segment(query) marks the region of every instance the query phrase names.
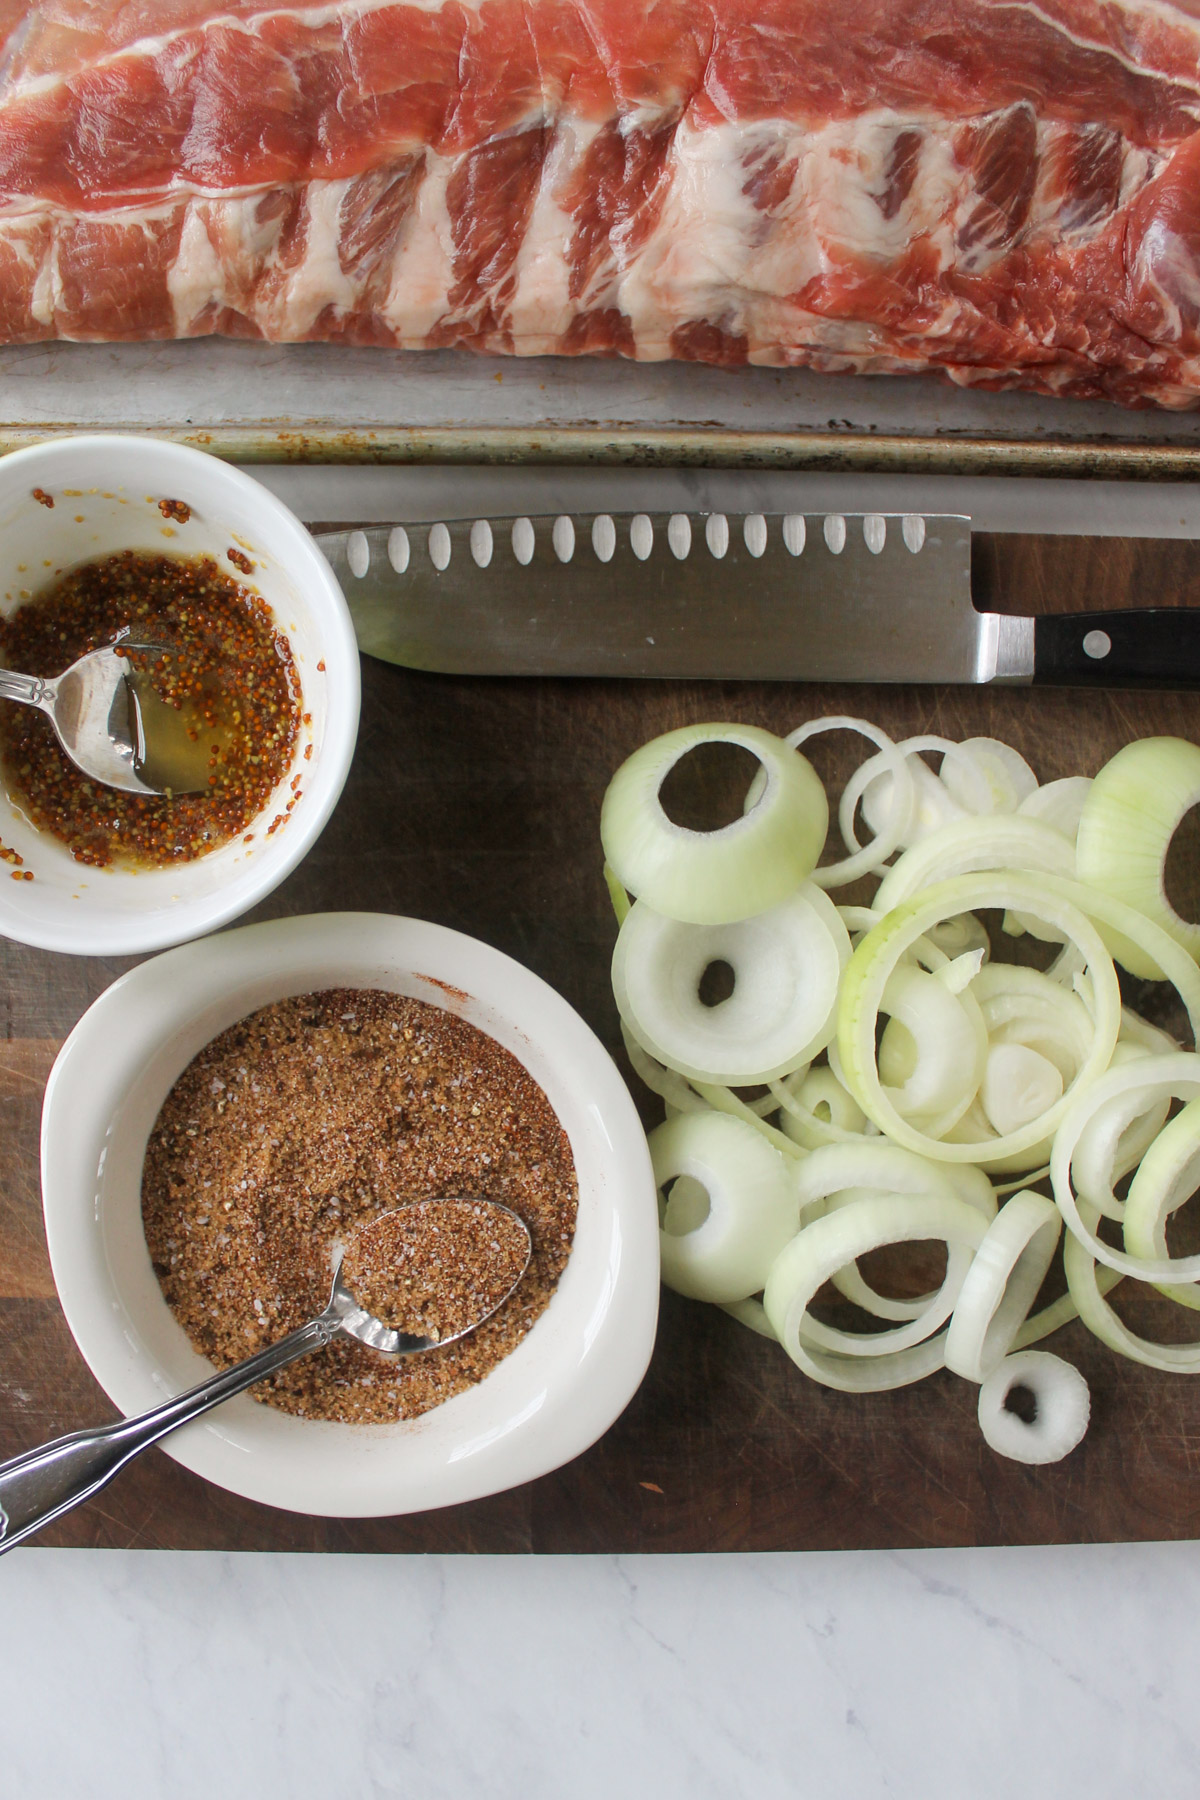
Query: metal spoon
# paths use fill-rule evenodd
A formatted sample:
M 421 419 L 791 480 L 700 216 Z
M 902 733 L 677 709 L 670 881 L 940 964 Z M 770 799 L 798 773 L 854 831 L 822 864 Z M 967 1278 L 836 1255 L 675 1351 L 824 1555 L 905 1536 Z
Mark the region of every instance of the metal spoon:
M 42 678 L 0 669 L 0 697 L 36 707 L 49 717 L 65 753 L 87 775 L 100 783 L 128 792 L 157 796 L 166 790 L 148 784 L 137 771 L 147 755 L 140 705 L 127 658 L 117 653 L 117 647 L 149 653 L 162 650 L 163 646 L 130 642 L 126 628 L 111 645 L 82 656 L 57 678 Z
M 321 1349 L 340 1336 L 349 1337 L 386 1356 L 400 1359 L 457 1341 L 493 1315 L 515 1289 L 527 1269 L 532 1247 L 527 1227 L 510 1209 L 495 1202 L 472 1199 L 469 1204 L 506 1214 L 519 1225 L 527 1241 L 525 1261 L 515 1280 L 495 1304 L 459 1331 L 436 1339 L 392 1329 L 360 1307 L 340 1278 L 341 1258 L 337 1260 L 328 1304 L 319 1315 L 256 1354 L 142 1415 L 60 1438 L 0 1465 L 0 1555 L 104 1488 L 128 1462 L 164 1436 L 310 1352 Z M 423 1203 L 450 1208 L 462 1204 L 459 1199 Z

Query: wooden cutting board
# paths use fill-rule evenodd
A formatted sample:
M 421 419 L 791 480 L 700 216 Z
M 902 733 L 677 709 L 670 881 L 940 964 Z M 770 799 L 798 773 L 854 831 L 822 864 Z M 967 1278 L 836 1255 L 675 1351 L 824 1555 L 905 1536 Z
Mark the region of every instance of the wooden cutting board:
M 851 1397 L 812 1385 L 779 1350 L 718 1311 L 666 1294 L 652 1368 L 632 1404 L 598 1445 L 564 1469 L 502 1496 L 429 1514 L 376 1521 L 330 1521 L 283 1513 L 229 1496 L 151 1450 L 97 1500 L 48 1529 L 39 1541 L 62 1545 L 224 1549 L 569 1552 L 899 1547 L 1192 1537 L 1200 1520 L 1200 1383 L 1122 1362 L 1075 1324 L 1051 1344 L 1081 1367 L 1092 1386 L 1093 1425 L 1082 1447 L 1060 1466 L 1031 1470 L 994 1457 L 977 1432 L 974 1387 L 945 1373 L 894 1394 Z M 526 963 L 558 988 L 616 1051 L 620 1041 L 606 974 L 615 932 L 601 875 L 597 827 L 601 796 L 613 768 L 644 739 L 686 721 L 728 717 L 782 730 L 829 710 L 869 715 L 895 734 L 998 735 L 1020 748 L 1043 779 L 1094 770 L 1126 741 L 1155 732 L 1200 739 L 1200 695 L 1086 695 L 1057 691 L 465 680 L 415 675 L 367 660 L 359 748 L 343 800 L 315 851 L 253 918 L 350 907 L 416 914 L 479 936 Z M 58 1045 L 87 1006 L 129 962 L 67 958 L 0 942 L 0 1459 L 70 1429 L 114 1416 L 74 1346 L 55 1298 L 42 1230 L 37 1157 L 41 1090 Z M 1200 545 L 1146 540 L 979 538 L 974 580 L 979 603 L 1012 611 L 1078 610 L 1108 605 L 1200 603 Z M 1185 825 L 1169 871 L 1176 903 L 1200 915 L 1200 837 Z M 821 763 L 836 782 L 854 754 L 847 740 L 845 764 Z

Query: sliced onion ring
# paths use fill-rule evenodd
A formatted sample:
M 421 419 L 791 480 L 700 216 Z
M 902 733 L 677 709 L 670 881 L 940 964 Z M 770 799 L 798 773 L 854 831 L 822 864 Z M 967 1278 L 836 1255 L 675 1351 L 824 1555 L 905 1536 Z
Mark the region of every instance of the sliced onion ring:
M 1079 1308 L 1073 1295 L 1067 1291 L 1036 1313 L 1031 1314 L 1020 1327 L 1013 1342 L 1012 1349 L 1018 1351 L 1034 1345 L 1080 1316 Z M 1109 1268 L 1098 1268 L 1095 1273 L 1100 1294 L 1105 1296 L 1125 1278 Z
M 743 919 L 773 907 L 799 886 L 813 870 L 827 834 L 828 808 L 824 788 L 808 761 L 772 734 L 754 727 L 714 723 L 684 727 L 656 738 L 634 753 L 615 773 L 603 800 L 600 829 L 605 855 L 618 880 L 648 906 L 664 916 L 695 924 L 717 925 Z M 694 747 L 716 741 L 744 747 L 757 757 L 765 774 L 760 797 L 741 817 L 715 831 L 695 831 L 673 824 L 662 807 L 659 790 L 671 769 Z
M 894 801 L 887 824 L 866 846 L 858 847 L 853 832 L 853 805 L 847 822 L 844 809 L 840 819 L 842 835 L 852 853 L 837 862 L 815 868 L 810 879 L 825 889 L 846 885 L 861 876 L 880 868 L 901 844 L 908 829 L 914 803 L 913 777 L 904 753 L 885 732 L 868 721 L 844 715 L 834 715 L 811 721 L 789 734 L 785 741 L 796 751 L 814 736 L 836 730 L 854 731 L 875 744 L 880 752 L 883 766 L 892 777 Z
M 777 1343 L 776 1334 L 767 1317 L 761 1299 L 753 1296 L 742 1301 L 723 1303 L 722 1310 L 757 1334 Z
M 1027 762 L 1016 750 L 999 740 L 981 737 L 964 740 L 946 751 L 939 774 L 944 786 L 965 810 L 984 815 L 1015 812 L 1023 801 L 1037 790 L 1037 778 Z
M 1128 1191 L 1123 1218 L 1124 1242 L 1129 1253 L 1144 1259 L 1169 1257 L 1166 1233 L 1167 1219 L 1200 1188 L 1200 1098 L 1185 1105 L 1181 1112 L 1164 1125 L 1145 1152 Z M 1200 1311 L 1200 1286 L 1173 1284 L 1159 1289 L 1178 1302 Z
M 782 1081 L 772 1081 L 768 1087 L 781 1108 L 780 1125 L 785 1134 L 804 1149 L 813 1150 L 824 1144 L 838 1143 L 860 1138 L 867 1124 L 865 1114 L 829 1066 L 812 1067 L 799 1079 L 790 1076 Z M 816 1109 L 823 1106 L 828 1110 L 829 1119 L 822 1118 Z
M 905 756 L 913 784 L 913 804 L 901 843 L 909 847 L 954 818 L 962 817 L 963 809 L 923 758 L 922 752 L 946 754 L 953 746 L 952 740 L 926 734 L 901 741 L 895 748 Z M 888 830 L 894 822 L 896 790 L 882 755 L 876 755 L 858 768 L 851 777 L 840 801 L 839 818 L 845 842 L 853 848 L 858 848 L 852 821 L 861 802 L 864 819 L 877 834 Z
M 643 1047 L 626 1025 L 622 1024 L 622 1038 L 632 1068 L 650 1090 L 658 1095 L 679 1113 L 708 1111 L 707 1103 L 683 1076 L 662 1064 Z
M 789 1356 L 803 1371 L 822 1384 L 844 1391 L 867 1392 L 885 1391 L 923 1378 L 944 1364 L 944 1333 L 888 1355 L 846 1356 L 823 1352 L 807 1342 L 802 1329 L 809 1306 L 822 1284 L 839 1269 L 881 1245 L 932 1239 L 976 1249 L 988 1226 L 976 1209 L 961 1199 L 927 1194 L 858 1201 L 807 1224 L 782 1250 L 770 1270 L 763 1296 L 768 1318 Z
M 1165 930 L 1195 958 L 1200 959 L 1200 925 L 1183 920 L 1166 897 L 1164 878 L 1168 844 L 1186 813 L 1200 801 L 1200 747 L 1182 739 L 1159 737 L 1139 740 L 1124 747 L 1099 771 L 1084 802 L 1077 839 L 1077 879 L 1126 902 Z M 1125 963 L 1135 975 L 1152 977 L 1152 968 Z
M 1070 1173 L 1075 1147 L 1086 1125 L 1101 1109 L 1130 1092 L 1189 1101 L 1200 1095 L 1200 1055 L 1182 1051 L 1160 1056 L 1147 1056 L 1117 1065 L 1078 1096 L 1063 1116 L 1055 1141 L 1051 1161 L 1051 1179 L 1057 1204 L 1069 1231 L 1091 1258 L 1121 1273 L 1147 1282 L 1173 1284 L 1200 1280 L 1200 1255 L 1185 1257 L 1143 1257 L 1113 1248 L 1098 1237 L 1094 1227 L 1096 1209 L 1077 1199 Z
M 1157 1343 L 1140 1336 L 1124 1323 L 1104 1298 L 1104 1277 L 1111 1273 L 1099 1265 L 1079 1239 L 1069 1233 L 1064 1244 L 1063 1261 L 1070 1295 L 1086 1327 L 1111 1349 L 1146 1366 L 1165 1372 L 1200 1373 L 1200 1341 L 1187 1344 Z M 1100 1216 L 1083 1202 L 1080 1209 L 1086 1225 L 1093 1229 Z
M 656 1183 L 661 1190 L 683 1177 L 708 1194 L 708 1215 L 691 1229 L 673 1232 L 670 1199 L 660 1237 L 663 1281 L 687 1297 L 724 1303 L 746 1299 L 760 1291 L 775 1257 L 798 1229 L 799 1211 L 792 1178 L 782 1157 L 743 1121 L 707 1111 L 672 1118 L 648 1136 Z
M 973 914 L 965 913 L 940 922 L 926 934 L 928 941 L 944 954 L 955 959 L 972 952 L 980 952 L 984 964 L 991 958 L 990 941 L 984 924 Z M 868 929 L 877 922 L 882 915 L 874 914 L 869 919 Z
M 803 1158 L 805 1153 L 801 1147 L 770 1123 L 763 1112 L 773 1110 L 773 1097 L 770 1093 L 753 1103 L 746 1101 L 725 1085 L 702 1083 L 696 1083 L 696 1090 L 712 1109 L 743 1120 L 759 1133 L 765 1140 L 792 1164 Z
M 825 892 L 805 883 L 768 912 L 720 925 L 695 925 L 664 917 L 638 900 L 619 931 L 612 964 L 613 991 L 620 1015 L 638 1040 L 661 1062 L 693 1080 L 745 1086 L 775 1079 L 812 1059 L 834 1035 L 839 980 L 850 955 L 849 935 Z M 731 996 L 712 1007 L 700 1000 L 699 987 L 706 968 L 714 962 L 727 962 L 735 975 Z
M 996 1200 L 988 1180 L 976 1170 L 940 1167 L 877 1138 L 815 1151 L 798 1169 L 796 1183 L 802 1227 L 813 1219 L 868 1197 L 872 1200 L 932 1192 L 963 1199 L 989 1222 L 995 1217 Z M 801 1329 L 808 1344 L 843 1355 L 869 1355 L 900 1350 L 925 1339 L 947 1321 L 972 1258 L 970 1250 L 963 1245 L 950 1245 L 946 1272 L 938 1288 L 913 1300 L 891 1300 L 870 1288 L 853 1262 L 830 1277 L 840 1292 L 871 1315 L 896 1322 L 899 1330 L 873 1334 L 843 1331 L 807 1317 Z
M 988 1056 L 988 1035 L 981 1010 L 970 989 L 960 992 L 913 965 L 902 962 L 894 966 L 881 997 L 880 1012 L 890 1019 L 882 1035 L 877 1059 L 881 1078 L 892 1083 L 884 1088 L 893 1107 L 932 1137 L 940 1137 L 968 1110 L 983 1078 Z
M 976 1162 L 985 1168 L 1007 1173 L 1039 1162 L 1078 1085 L 1086 1086 L 1107 1067 L 1121 1023 L 1120 992 L 1112 961 L 1096 928 L 1059 883 L 1018 872 L 984 872 L 944 882 L 892 912 L 859 944 L 843 979 L 837 1041 L 846 1084 L 869 1117 L 897 1143 L 939 1161 Z M 1043 1117 L 1007 1135 L 965 1143 L 934 1140 L 902 1116 L 885 1092 L 876 1064 L 875 1031 L 883 996 L 893 969 L 918 938 L 941 918 L 979 908 L 1012 906 L 1041 918 L 1081 948 L 1095 984 L 1097 1006 L 1092 1047 L 1071 1088 Z
M 1023 1190 L 1010 1198 L 996 1216 L 973 1259 L 954 1309 L 946 1341 L 946 1367 L 968 1380 L 979 1382 L 1007 1355 L 1034 1302 L 1051 1263 L 1062 1229 L 1061 1218 L 1051 1201 L 1035 1193 Z
M 1085 1378 L 1074 1366 L 1047 1352 L 1024 1351 L 1007 1357 L 987 1375 L 980 1388 L 978 1415 L 982 1434 L 992 1450 L 1013 1460 L 1035 1466 L 1059 1461 L 1078 1446 L 1086 1432 L 1090 1416 L 1090 1395 Z M 1036 1416 L 1028 1423 L 1006 1407 L 1006 1399 L 1016 1387 L 1029 1388 L 1036 1405 Z
M 1076 840 L 1083 807 L 1092 785 L 1092 778 L 1079 776 L 1063 778 L 1041 785 L 1023 799 L 1017 809 L 1021 816 L 1037 819 L 1063 833 L 1073 844 Z
M 1134 1090 L 1115 1098 L 1092 1115 L 1078 1137 L 1072 1153 L 1071 1179 L 1076 1193 L 1104 1215 L 1118 1222 L 1124 1219 L 1125 1202 L 1116 1196 L 1114 1184 L 1137 1165 L 1166 1122 L 1171 1102 L 1169 1095 L 1145 1097 Z M 1123 1029 L 1109 1068 L 1123 1066 L 1149 1054 L 1141 1044 L 1128 1042 Z M 1171 1055 L 1178 1047 L 1165 1041 L 1156 1048 Z
M 886 1138 L 879 1135 L 848 1140 L 841 1146 L 841 1155 L 809 1158 L 799 1176 L 798 1192 L 803 1216 L 833 1209 L 865 1194 L 929 1191 L 950 1193 L 975 1207 L 989 1224 L 996 1215 L 997 1195 L 984 1173 L 971 1165 L 935 1164 L 891 1145 Z M 875 1317 L 903 1323 L 919 1318 L 937 1297 L 940 1289 L 906 1300 L 880 1294 L 869 1285 L 854 1262 L 831 1275 L 831 1282 L 846 1299 Z
M 1049 825 L 1039 820 L 1012 815 L 972 817 L 952 821 L 907 850 L 886 874 L 872 902 L 877 911 L 887 913 L 936 883 L 987 870 L 1020 870 L 1071 878 L 1075 872 L 1075 853 L 1069 840 Z

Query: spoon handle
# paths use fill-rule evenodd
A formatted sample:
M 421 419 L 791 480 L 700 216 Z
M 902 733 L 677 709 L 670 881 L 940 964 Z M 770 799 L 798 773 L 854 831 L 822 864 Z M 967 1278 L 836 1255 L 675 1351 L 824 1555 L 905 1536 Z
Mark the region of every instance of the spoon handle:
M 100 1491 L 129 1461 L 170 1432 L 302 1356 L 329 1343 L 341 1328 L 338 1317 L 328 1310 L 255 1355 L 144 1414 L 90 1430 L 76 1432 L 25 1453 L 0 1466 L 0 1555 L 61 1515 Z
M 53 680 L 0 669 L 0 698 L 8 699 L 42 708 L 53 702 L 55 687 Z

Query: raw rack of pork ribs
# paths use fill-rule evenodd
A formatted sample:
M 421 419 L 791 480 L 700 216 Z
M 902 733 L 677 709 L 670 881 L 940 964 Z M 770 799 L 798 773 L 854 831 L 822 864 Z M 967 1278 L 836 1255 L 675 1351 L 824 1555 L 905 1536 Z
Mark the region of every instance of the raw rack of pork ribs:
M 939 369 L 956 382 L 1183 407 L 1200 397 L 1200 2 L 1192 0 L 511 0 L 273 5 L 257 0 L 59 0 L 41 7 L 0 1 L 0 339 L 150 339 L 210 334 L 529 354 L 595 353 L 877 372 Z

